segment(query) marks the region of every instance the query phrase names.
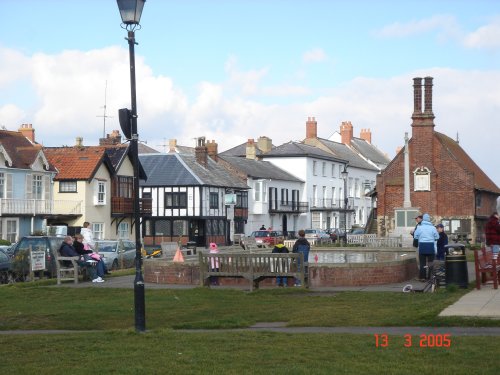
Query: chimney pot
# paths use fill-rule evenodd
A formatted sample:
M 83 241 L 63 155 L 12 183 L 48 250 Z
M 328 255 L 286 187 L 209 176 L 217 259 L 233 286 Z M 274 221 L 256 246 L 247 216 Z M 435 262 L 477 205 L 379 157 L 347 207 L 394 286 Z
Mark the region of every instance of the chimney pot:
M 308 117 L 308 119 L 306 123 L 306 139 L 315 138 L 317 138 L 317 122 L 315 119 L 315 117 Z

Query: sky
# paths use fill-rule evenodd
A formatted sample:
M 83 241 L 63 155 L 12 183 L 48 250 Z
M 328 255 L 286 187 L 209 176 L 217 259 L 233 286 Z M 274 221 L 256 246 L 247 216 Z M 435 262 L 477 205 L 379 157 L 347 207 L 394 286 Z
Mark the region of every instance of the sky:
M 315 117 L 318 123 L 318 137 L 327 138 L 340 128 L 342 121 L 352 121 L 355 137 L 363 129 L 371 129 L 373 143 L 391 158 L 404 143 L 405 131 L 411 136 L 411 116 L 413 109 L 413 77 L 434 76 L 433 104 L 436 130 L 456 139 L 477 164 L 500 186 L 500 0 L 347 1 L 319 0 L 146 0 L 141 21 L 141 29 L 136 31 L 136 63 L 138 130 L 141 141 L 162 152 L 169 139 L 176 139 L 180 145 L 195 147 L 195 138 L 202 136 L 218 142 L 220 152 L 261 136 L 269 136 L 275 145 L 304 139 L 306 118 Z M 128 46 L 116 2 L 112 0 L 0 0 L 4 23 L 0 37 L 0 126 L 15 131 L 25 122 L 33 125 L 37 142 L 50 146 L 75 145 L 75 137 L 83 137 L 84 145 L 97 145 L 99 138 L 119 127 L 117 110 L 130 106 L 130 90 Z

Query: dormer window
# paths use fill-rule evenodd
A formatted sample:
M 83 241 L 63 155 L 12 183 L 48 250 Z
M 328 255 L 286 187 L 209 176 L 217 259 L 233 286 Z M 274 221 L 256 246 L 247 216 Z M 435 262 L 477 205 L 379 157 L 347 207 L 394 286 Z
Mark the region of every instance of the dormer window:
M 415 169 L 413 173 L 414 175 L 414 191 L 430 191 L 430 174 L 431 174 L 430 170 L 426 167 L 422 167 Z

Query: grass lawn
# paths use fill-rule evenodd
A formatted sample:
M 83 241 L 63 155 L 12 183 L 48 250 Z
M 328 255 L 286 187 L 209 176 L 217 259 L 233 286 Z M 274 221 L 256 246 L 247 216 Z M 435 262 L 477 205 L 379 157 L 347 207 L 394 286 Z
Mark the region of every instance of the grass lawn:
M 0 335 L 0 374 L 46 373 L 55 374 L 115 373 L 120 374 L 152 373 L 167 374 L 330 374 L 334 373 L 347 374 L 429 374 L 439 372 L 445 374 L 498 374 L 498 337 L 451 337 L 451 347 L 420 348 L 416 335 L 412 347 L 405 347 L 403 336 L 389 336 L 388 347 L 376 347 L 374 335 L 324 334 L 297 334 L 242 331 L 217 331 L 216 328 L 243 328 L 258 322 L 285 322 L 291 326 L 442 326 L 445 333 L 448 326 L 500 326 L 500 320 L 453 318 L 438 318 L 438 313 L 466 292 L 462 290 L 417 294 L 385 292 L 349 292 L 318 294 L 293 288 L 260 290 L 252 293 L 246 291 L 196 288 L 187 290 L 146 290 L 146 333 L 138 334 L 134 332 L 133 290 L 126 289 L 48 287 L 34 283 L 0 287 L 0 330 L 41 329 L 99 330 L 95 332 L 43 335 Z M 179 332 L 176 328 L 195 328 L 214 329 L 207 332 Z

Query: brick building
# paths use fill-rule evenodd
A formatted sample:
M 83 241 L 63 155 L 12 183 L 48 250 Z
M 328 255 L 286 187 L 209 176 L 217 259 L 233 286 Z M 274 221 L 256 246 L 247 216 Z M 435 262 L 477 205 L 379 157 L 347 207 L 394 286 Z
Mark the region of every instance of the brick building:
M 414 110 L 412 116 L 412 131 L 411 138 L 406 137 L 406 144 L 381 174 L 377 178 L 377 230 L 379 235 L 396 234 L 406 234 L 414 225 L 414 218 L 417 213 L 429 213 L 435 224 L 441 221 L 452 236 L 463 235 L 477 242 L 482 240 L 484 224 L 491 213 L 496 210 L 497 199 L 500 194 L 500 189 L 480 168 L 461 147 L 458 142 L 443 134 L 435 131 L 434 116 L 432 108 L 432 77 L 425 77 L 422 86 L 422 78 L 414 78 Z M 422 87 L 424 87 L 424 99 L 422 95 Z M 422 98 L 425 105 L 422 111 Z M 405 169 L 405 157 L 407 166 Z

